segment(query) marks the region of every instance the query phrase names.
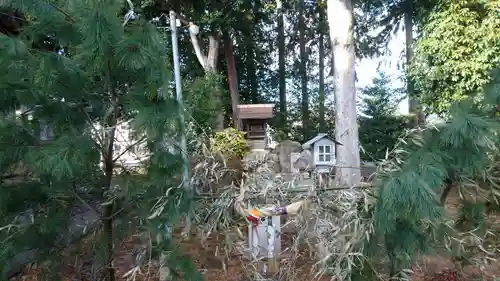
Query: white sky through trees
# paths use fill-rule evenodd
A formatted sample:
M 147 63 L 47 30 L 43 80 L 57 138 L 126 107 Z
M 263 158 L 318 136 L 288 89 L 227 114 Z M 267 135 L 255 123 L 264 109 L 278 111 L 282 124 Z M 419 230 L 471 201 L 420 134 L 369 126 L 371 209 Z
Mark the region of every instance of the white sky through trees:
M 356 86 L 358 90 L 372 83 L 372 79 L 378 76 L 378 72 L 381 71 L 385 72 L 392 82 L 391 84 L 394 88 L 403 87 L 404 83 L 400 78 L 404 73 L 402 67 L 404 60 L 405 38 L 403 30 L 399 30 L 391 40 L 388 46 L 389 50 L 388 55 L 382 57 L 370 59 L 359 60 L 356 66 L 356 70 L 358 79 Z M 408 101 L 406 98 L 399 104 L 399 114 L 408 114 Z
M 371 84 L 373 79 L 378 76 L 380 71 L 385 72 L 386 76 L 391 79 L 391 87 L 398 88 L 404 87 L 404 81 L 401 80 L 404 74 L 403 65 L 404 60 L 405 40 L 404 31 L 400 29 L 392 38 L 388 45 L 387 55 L 375 58 L 359 60 L 356 65 L 357 80 L 356 84 L 356 88 L 358 92 L 363 88 Z M 328 76 L 331 60 L 327 59 L 325 62 L 326 66 L 325 71 L 325 80 L 326 94 L 327 101 L 333 102 L 332 89 L 333 91 L 332 77 Z M 300 96 L 287 91 L 287 103 L 300 103 Z M 399 114 L 408 114 L 408 101 L 406 98 L 400 103 L 399 110 Z M 276 47 L 274 58 L 271 67 L 277 71 L 278 67 L 278 51 Z M 287 90 L 292 87 L 297 89 L 298 85 L 294 85 L 293 80 L 287 77 Z M 287 65 L 292 64 L 297 58 L 294 56 L 286 56 Z M 317 65 L 313 65 L 308 71 L 314 75 L 319 72 Z M 317 50 L 315 50 L 313 56 L 309 59 L 317 59 Z M 298 55 L 298 43 L 295 51 Z M 312 81 L 308 81 L 308 83 L 317 83 Z M 314 92 L 316 89 L 311 88 Z

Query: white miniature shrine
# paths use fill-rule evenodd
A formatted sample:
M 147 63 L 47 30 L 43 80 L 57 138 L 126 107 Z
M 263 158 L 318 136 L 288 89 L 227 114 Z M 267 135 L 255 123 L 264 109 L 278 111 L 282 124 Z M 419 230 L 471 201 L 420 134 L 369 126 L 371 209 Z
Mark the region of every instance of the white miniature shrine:
M 302 149 L 307 150 L 311 152 L 316 172 L 321 173 L 328 172 L 331 168 L 335 166 L 336 162 L 335 152 L 336 150 L 335 148 L 338 143 L 332 137 L 327 134 L 322 133 L 311 139 L 302 145 Z

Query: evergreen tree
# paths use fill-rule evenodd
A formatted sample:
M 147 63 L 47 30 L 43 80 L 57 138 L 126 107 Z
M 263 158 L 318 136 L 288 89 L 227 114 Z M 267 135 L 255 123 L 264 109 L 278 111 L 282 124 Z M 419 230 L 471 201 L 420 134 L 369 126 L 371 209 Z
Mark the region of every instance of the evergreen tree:
M 13 261 L 14 255 L 33 249 L 37 261 L 49 260 L 48 270 L 59 272 L 53 252 L 70 245 L 79 235 L 67 231 L 74 231 L 75 208 L 91 209 L 100 216 L 103 227 L 98 236 L 102 255 L 96 256 L 96 266 L 102 266 L 107 281 L 114 281 L 115 273 L 112 266 L 114 246 L 118 244 L 120 238 L 129 233 L 130 222 L 139 227 L 145 227 L 153 236 L 165 234 L 163 230 L 157 233 L 160 225 L 173 225 L 182 213 L 188 210 L 190 202 L 179 187 L 178 173 L 182 158 L 179 151 L 165 149 L 166 136 L 175 137 L 177 130 L 177 106 L 170 89 L 171 76 L 164 42 L 154 26 L 130 13 L 124 21 L 126 2 L 110 0 L 67 1 L 59 6 L 48 1 L 26 0 L 7 3 L 23 18 L 22 23 L 15 26 L 16 32 L 4 32 L 0 37 L 1 86 L 0 153 L 0 166 L 2 178 L 0 185 L 0 238 L 2 249 L 0 253 L 0 272 L 4 277 L 19 269 L 19 256 Z M 142 145 L 148 150 L 145 174 L 136 175 L 118 167 L 122 155 Z M 124 150 L 117 151 L 118 129 L 129 126 L 135 141 Z M 167 262 L 169 266 L 177 266 L 176 254 L 172 254 Z M 170 241 L 163 239 L 156 249 L 163 251 Z M 185 276 L 191 280 L 196 279 L 192 270 Z M 32 262 L 29 257 L 21 262 Z
M 361 111 L 362 115 L 359 119 L 360 127 L 360 142 L 362 146 L 362 157 L 367 161 L 379 161 L 385 158 L 388 151 L 392 150 L 398 139 L 407 127 L 408 123 L 406 117 L 396 115 L 401 94 L 399 90 L 390 88 L 390 79 L 382 72 L 380 76 L 373 79 L 373 85 L 368 86 L 362 90 L 363 103 Z
M 369 240 L 372 257 L 380 258 L 379 241 L 384 241 L 385 248 L 391 262 L 390 272 L 392 276 L 402 269 L 409 268 L 417 257 L 417 253 L 424 254 L 436 246 L 449 245 L 448 241 L 454 241 L 452 249 L 457 249 L 460 257 L 464 257 L 463 235 L 473 236 L 484 230 L 475 228 L 481 224 L 484 217 L 484 205 L 491 205 L 498 206 L 498 178 L 494 176 L 497 170 L 490 167 L 497 165 L 496 160 L 490 156 L 497 154 L 498 133 L 498 118 L 492 118 L 491 111 L 496 111 L 500 93 L 499 73 L 496 71 L 495 83 L 488 88 L 483 97 L 485 102 L 479 107 L 472 99 L 464 100 L 452 106 L 449 119 L 401 141 L 390 158 L 381 165 L 375 182 L 378 189 L 378 199 L 373 211 L 375 225 L 373 238 Z M 461 186 L 460 191 L 477 195 L 463 197 L 463 209 L 455 225 L 446 223 L 446 214 L 442 204 L 446 201 L 450 186 Z M 469 228 L 464 229 L 464 220 L 471 220 Z M 487 257 L 491 252 L 483 252 Z M 478 204 L 484 204 L 479 209 Z M 480 243 L 490 243 L 485 240 Z

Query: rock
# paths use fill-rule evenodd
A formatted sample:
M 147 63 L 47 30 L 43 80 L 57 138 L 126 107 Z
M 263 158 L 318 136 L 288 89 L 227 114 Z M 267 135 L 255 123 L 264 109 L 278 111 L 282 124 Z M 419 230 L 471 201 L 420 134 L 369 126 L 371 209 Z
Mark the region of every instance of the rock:
M 273 171 L 277 173 L 281 172 L 281 168 L 280 161 L 278 154 L 273 152 L 270 152 L 266 157 L 265 161 L 266 161 L 268 167 Z
M 249 152 L 249 153 L 245 155 L 242 161 L 242 166 L 243 170 L 249 172 L 253 172 L 256 167 L 260 166 L 262 162 L 264 162 L 268 153 L 268 150 L 254 149 Z
M 91 209 L 87 206 L 79 203 L 74 205 L 72 209 L 67 228 L 60 233 L 59 237 L 52 246 L 57 249 L 64 248 L 81 239 L 95 230 L 101 225 L 101 216 L 94 210 L 102 211 L 102 207 L 101 202 L 95 202 L 95 204 L 88 203 L 95 209 Z M 23 250 L 16 254 L 12 259 L 8 261 L 0 267 L 0 277 L 7 277 L 9 278 L 22 271 L 25 266 L 36 261 L 41 254 L 40 249 L 34 248 Z
M 290 172 L 294 174 L 296 174 L 300 172 L 300 170 L 296 167 L 295 163 L 300 159 L 301 155 L 301 153 L 299 152 L 294 152 L 290 154 L 290 168 L 291 168 Z
M 301 172 L 311 169 L 314 167 L 313 158 L 312 153 L 308 150 L 303 150 L 298 156 L 298 158 L 294 161 L 292 163 L 293 168 Z
M 268 151 L 267 150 L 263 150 L 253 149 L 255 150 L 251 150 L 248 154 L 246 154 L 243 159 L 244 162 L 253 161 L 263 161 L 265 160 L 268 153 Z
M 280 165 L 281 167 L 281 172 L 286 173 L 291 173 L 292 171 L 291 158 L 291 153 L 301 152 L 302 148 L 300 143 L 295 141 L 287 140 L 285 140 L 278 144 L 276 148 L 278 152 Z

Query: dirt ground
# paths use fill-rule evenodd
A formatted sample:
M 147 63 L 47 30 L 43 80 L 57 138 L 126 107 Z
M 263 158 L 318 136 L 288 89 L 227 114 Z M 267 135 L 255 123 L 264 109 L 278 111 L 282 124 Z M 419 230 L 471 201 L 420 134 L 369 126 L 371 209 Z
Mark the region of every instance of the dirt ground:
M 234 254 L 228 258 L 215 254 L 221 252 L 218 248 L 224 238 L 221 234 L 210 237 L 204 244 L 194 235 L 187 241 L 181 238 L 179 234 L 175 233 L 174 238 L 181 246 L 182 252 L 193 261 L 197 269 L 206 281 L 245 281 L 250 280 L 244 267 L 249 263 L 242 255 Z M 116 251 L 115 262 L 114 266 L 117 270 L 117 281 L 133 280 L 123 276 L 134 267 L 134 248 L 139 242 L 138 238 L 132 236 L 124 240 Z M 91 266 L 93 258 L 88 253 L 82 252 L 69 263 L 62 272 L 61 276 L 64 281 L 71 281 L 75 280 L 84 281 L 91 281 Z M 297 274 L 296 280 L 316 280 L 313 273 L 309 272 L 314 262 L 304 258 L 296 262 Z M 20 275 L 10 281 L 39 281 L 43 266 L 31 265 Z M 143 267 L 140 273 L 136 277 L 135 281 L 141 281 L 158 280 L 158 266 L 153 264 L 149 267 Z M 329 280 L 331 278 L 323 278 L 317 281 Z
M 194 235 L 187 241 L 176 234 L 175 238 L 180 245 L 184 254 L 193 260 L 196 267 L 206 281 L 245 281 L 250 280 L 244 268 L 248 261 L 240 255 L 234 254 L 228 257 L 215 254 L 221 252 L 218 248 L 224 238 L 220 235 L 213 235 L 204 244 Z M 454 263 L 449 259 L 437 256 L 425 256 L 413 267 L 414 273 L 411 278 L 413 281 L 452 280 L 493 280 L 493 275 L 500 276 L 500 264 L 481 270 L 477 268 L 466 267 L 463 271 L 455 276 Z M 93 257 L 82 251 L 77 257 L 66 260 L 71 260 L 66 268 L 60 271 L 64 281 L 92 281 L 90 273 Z M 115 265 L 119 281 L 130 280 L 123 276 L 133 268 L 135 258 L 133 253 L 135 246 L 138 242 L 136 237 L 130 236 L 121 243 L 116 252 Z M 303 258 L 296 263 L 298 275 L 294 278 L 286 281 L 308 281 L 317 280 L 310 271 L 314 263 L 305 253 Z M 33 265 L 25 269 L 24 273 L 16 277 L 11 281 L 39 281 L 41 271 L 38 266 Z M 150 268 L 143 268 L 134 281 L 141 281 L 158 280 L 158 267 L 152 264 Z M 451 213 L 456 212 L 457 202 L 454 194 L 446 204 Z M 282 238 L 285 247 L 290 239 L 286 237 Z M 324 277 L 321 281 L 331 279 L 328 277 Z
M 412 277 L 412 280 L 417 281 L 430 280 L 445 280 L 449 281 L 456 280 L 492 280 L 499 280 L 495 278 L 500 276 L 500 263 L 498 262 L 492 264 L 486 268 L 482 269 L 476 268 L 469 266 L 465 267 L 461 272 L 457 272 L 454 262 L 448 258 L 440 256 L 423 256 L 420 260 L 413 268 L 415 273 Z M 452 190 L 449 195 L 446 203 L 446 207 L 449 214 L 453 216 L 458 213 L 459 203 L 460 202 L 458 193 L 456 190 Z M 493 220 L 496 221 L 500 220 L 495 217 Z M 451 276 L 454 272 L 458 276 Z
M 213 238 L 213 240 L 203 246 L 199 240 L 192 239 L 190 242 L 181 242 L 186 255 L 193 259 L 195 265 L 206 281 L 248 281 L 252 280 L 246 274 L 244 267 L 247 261 L 241 256 L 235 255 L 225 260 L 214 255 L 216 251 L 216 245 L 219 244 L 218 238 Z M 463 273 L 459 273 L 456 279 L 451 274 L 455 272 L 453 262 L 441 257 L 431 256 L 422 258 L 420 263 L 414 267 L 415 273 L 410 280 L 419 281 L 446 280 L 446 281 L 461 280 L 494 280 L 487 271 L 482 271 L 476 268 L 465 268 Z M 123 276 L 123 275 L 133 268 L 133 260 L 132 250 L 135 239 L 131 238 L 125 241 L 117 252 L 115 264 L 117 271 L 118 281 L 133 280 Z M 64 281 L 92 281 L 91 277 L 89 273 L 91 261 L 82 254 L 80 261 L 83 265 L 77 262 L 69 264 L 63 272 L 62 277 Z M 305 259 L 298 262 L 298 275 L 292 281 L 308 281 L 317 280 L 313 273 L 309 272 L 314 261 Z M 41 270 L 35 264 L 25 269 L 23 274 L 13 279 L 13 281 L 38 281 L 43 279 L 40 278 Z M 155 281 L 159 278 L 157 265 L 149 268 L 143 268 L 141 272 L 137 275 L 135 281 Z M 326 276 L 317 281 L 325 281 L 330 280 L 330 277 Z M 500 268 L 493 269 L 500 275 Z M 224 261 L 226 265 L 224 270 L 223 263 Z M 483 279 L 479 278 L 481 275 Z

